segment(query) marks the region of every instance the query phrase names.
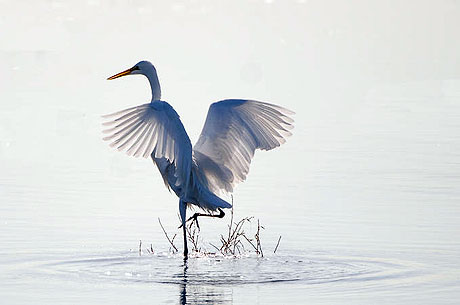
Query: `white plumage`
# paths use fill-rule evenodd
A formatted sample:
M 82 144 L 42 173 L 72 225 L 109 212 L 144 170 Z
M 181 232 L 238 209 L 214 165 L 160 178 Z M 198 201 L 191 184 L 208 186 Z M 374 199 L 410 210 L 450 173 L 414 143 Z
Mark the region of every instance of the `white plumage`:
M 236 184 L 245 180 L 256 149 L 269 150 L 279 146 L 285 142 L 285 138 L 291 134 L 293 119 L 289 116 L 294 113 L 277 105 L 252 100 L 232 99 L 220 101 L 211 105 L 201 134 L 193 149 L 190 140 L 178 115 L 171 105 L 161 99 L 161 91 L 156 70 L 150 62 L 142 61 L 133 67 L 109 78 L 112 79 L 131 74 L 142 74 L 148 78 L 152 91 L 152 99 L 150 103 L 126 109 L 103 117 L 107 121 L 102 124 L 106 127 L 104 140 L 110 141 L 110 145 L 135 157 L 151 157 L 158 168 L 167 187 L 172 189 L 180 199 L 179 205 L 182 222 L 185 230 L 185 212 L 187 204 L 193 204 L 206 210 L 214 211 L 221 208 L 231 208 L 230 204 L 218 196 L 223 193 L 232 193 Z M 187 256 L 186 238 L 184 233 L 184 255 Z
M 128 155 L 132 155 L 136 157 L 142 156 L 146 158 L 151 156 L 154 161 L 164 159 L 168 160 L 175 167 L 174 174 L 176 178 L 175 185 L 187 185 L 190 175 L 192 160 L 192 149 L 190 140 L 182 124 L 178 115 L 172 107 L 166 102 L 157 100 L 150 103 L 130 108 L 111 114 L 102 117 L 109 120 L 102 125 L 109 126 L 102 132 L 109 135 L 102 139 L 111 142 L 110 146 L 115 147 L 119 150 L 125 150 Z M 162 172 L 163 178 L 165 173 Z
M 235 185 L 245 180 L 253 156 L 256 149 L 269 150 L 279 146 L 285 142 L 285 137 L 289 136 L 293 121 L 288 115 L 294 113 L 276 105 L 250 100 L 224 100 L 211 105 L 201 134 L 193 149 L 193 155 L 200 170 L 199 173 L 204 176 L 208 182 L 208 187 L 214 192 L 232 192 Z

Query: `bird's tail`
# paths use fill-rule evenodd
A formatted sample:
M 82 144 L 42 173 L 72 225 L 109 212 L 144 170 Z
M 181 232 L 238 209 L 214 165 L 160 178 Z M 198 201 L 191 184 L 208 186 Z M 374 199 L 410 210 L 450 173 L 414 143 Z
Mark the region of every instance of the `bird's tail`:
M 199 204 L 200 207 L 204 209 L 214 211 L 218 209 L 216 208 L 231 208 L 232 206 L 230 203 L 222 199 L 208 190 L 207 189 L 203 189 L 200 193 Z

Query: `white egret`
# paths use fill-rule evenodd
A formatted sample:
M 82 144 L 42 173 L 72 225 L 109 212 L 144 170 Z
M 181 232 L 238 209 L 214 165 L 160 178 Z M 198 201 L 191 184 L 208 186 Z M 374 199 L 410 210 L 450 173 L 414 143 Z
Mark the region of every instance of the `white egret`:
M 291 135 L 289 130 L 293 128 L 293 120 L 289 115 L 294 113 L 279 106 L 258 101 L 238 99 L 230 99 L 217 102 L 210 106 L 204 126 L 200 136 L 193 148 L 179 116 L 170 104 L 161 100 L 161 90 L 155 67 L 149 61 L 141 61 L 131 68 L 112 76 L 108 80 L 127 75 L 140 74 L 146 76 L 150 83 L 152 94 L 151 102 L 104 116 L 108 121 L 102 124 L 109 127 L 102 132 L 109 134 L 103 139 L 111 142 L 111 146 L 121 150 L 126 150 L 127 154 L 137 157 L 151 158 L 158 168 L 167 188 L 173 191 L 179 198 L 179 208 L 184 238 L 184 257 L 188 255 L 185 225 L 186 221 L 186 207 L 192 203 L 210 214 L 195 213 L 189 220 L 199 216 L 224 217 L 223 208 L 231 208 L 231 204 L 218 196 L 232 191 L 235 185 L 245 179 L 248 173 L 251 160 L 256 149 L 270 150 L 283 144 L 287 136 Z M 216 209 L 220 214 L 211 214 Z

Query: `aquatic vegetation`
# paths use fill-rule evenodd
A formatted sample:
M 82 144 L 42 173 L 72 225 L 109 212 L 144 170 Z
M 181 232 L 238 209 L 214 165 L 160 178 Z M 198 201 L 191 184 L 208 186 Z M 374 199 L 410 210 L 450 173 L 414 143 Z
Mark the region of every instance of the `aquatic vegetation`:
M 255 233 L 250 233 L 247 227 L 254 221 L 254 216 L 244 217 L 236 222 L 234 219 L 234 206 L 232 197 L 232 206 L 229 224 L 227 225 L 228 231 L 220 235 L 220 244 L 216 245 L 202 240 L 200 233 L 200 228 L 197 219 L 191 219 L 190 223 L 186 226 L 186 235 L 188 240 L 192 245 L 191 249 L 192 253 L 201 256 L 219 255 L 226 256 L 243 256 L 249 254 L 254 253 L 258 256 L 263 257 L 264 253 L 262 249 L 261 235 L 261 231 L 265 229 L 260 223 L 260 219 L 257 219 L 257 228 Z M 158 222 L 164 233 L 166 239 L 170 245 L 169 252 L 173 254 L 178 253 L 178 248 L 174 243 L 177 233 L 170 237 L 164 228 L 159 217 Z M 147 253 L 154 254 L 153 246 L 151 244 L 149 250 L 147 247 Z M 274 251 L 276 253 L 280 243 L 281 236 L 280 235 Z M 205 246 L 206 244 L 210 245 L 214 251 L 209 251 Z M 140 240 L 139 249 L 140 256 L 142 252 L 142 243 Z

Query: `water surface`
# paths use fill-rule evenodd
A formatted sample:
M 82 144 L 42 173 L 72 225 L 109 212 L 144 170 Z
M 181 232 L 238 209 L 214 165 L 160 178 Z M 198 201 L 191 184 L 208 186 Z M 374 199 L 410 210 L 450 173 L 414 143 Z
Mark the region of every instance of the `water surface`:
M 0 36 L 0 143 L 0 298 L 4 304 L 164 304 L 308 304 L 456 304 L 460 296 L 460 91 L 458 22 L 459 8 L 453 1 L 419 3 L 415 10 L 408 1 L 389 5 L 375 1 L 363 2 L 282 1 L 250 2 L 242 10 L 239 5 L 198 2 L 155 5 L 141 1 L 135 3 L 69 2 L 44 1 L 31 4 L 1 4 L 5 15 L 0 24 L 9 30 Z M 130 158 L 107 147 L 101 139 L 101 115 L 149 101 L 146 79 L 133 77 L 107 83 L 106 78 L 142 59 L 150 59 L 157 67 L 165 99 L 177 109 L 193 142 L 197 139 L 210 103 L 225 98 L 252 98 L 279 104 L 296 111 L 294 135 L 278 150 L 256 153 L 247 181 L 235 188 L 235 219 L 254 215 L 265 228 L 261 233 L 264 258 L 252 253 L 234 257 L 193 255 L 185 264 L 180 254 L 172 254 L 157 220 L 159 217 L 170 235 L 178 233 L 177 199 L 165 189 L 157 170 L 149 160 Z M 209 252 L 226 231 L 230 213 L 223 219 L 202 219 L 200 244 Z M 256 221 L 246 227 L 248 234 L 255 234 Z M 273 253 L 279 236 L 283 236 L 277 252 Z M 152 246 L 154 254 L 146 252 Z

